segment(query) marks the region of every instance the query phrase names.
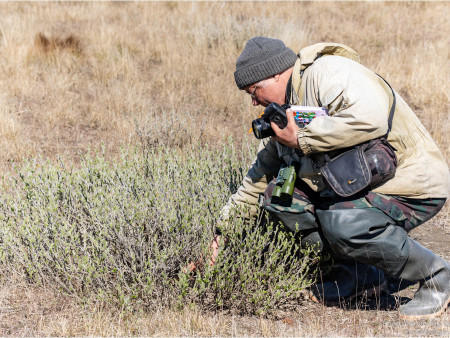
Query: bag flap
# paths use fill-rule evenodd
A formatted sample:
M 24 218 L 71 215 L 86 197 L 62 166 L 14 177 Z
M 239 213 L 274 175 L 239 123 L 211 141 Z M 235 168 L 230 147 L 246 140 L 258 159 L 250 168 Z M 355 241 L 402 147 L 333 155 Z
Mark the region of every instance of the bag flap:
M 327 181 L 332 189 L 339 195 L 343 197 L 348 197 L 368 187 L 371 181 L 371 171 L 363 152 L 364 150 L 364 146 L 349 150 L 334 158 L 321 167 L 321 173 Z

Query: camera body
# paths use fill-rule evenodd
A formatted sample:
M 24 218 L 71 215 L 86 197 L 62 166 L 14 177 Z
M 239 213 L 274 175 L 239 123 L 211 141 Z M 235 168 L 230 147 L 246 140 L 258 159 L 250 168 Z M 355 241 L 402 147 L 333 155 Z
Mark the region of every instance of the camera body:
M 273 122 L 281 129 L 284 129 L 287 125 L 287 120 L 286 111 L 289 107 L 289 105 L 285 105 L 281 106 L 276 103 L 271 103 L 265 108 L 263 115 L 259 118 L 252 121 L 252 127 L 254 134 L 257 139 L 262 139 L 273 135 L 274 137 L 275 133 L 271 127 L 270 123 Z
M 271 127 L 270 122 L 274 122 L 280 129 L 284 129 L 287 125 L 287 119 L 286 110 L 289 108 L 294 111 L 294 118 L 296 123 L 300 128 L 304 128 L 308 124 L 317 117 L 328 115 L 328 111 L 324 108 L 320 107 L 304 106 L 300 106 L 285 104 L 281 106 L 275 103 L 270 103 L 259 118 L 252 121 L 252 129 L 256 138 L 261 139 L 276 135 Z

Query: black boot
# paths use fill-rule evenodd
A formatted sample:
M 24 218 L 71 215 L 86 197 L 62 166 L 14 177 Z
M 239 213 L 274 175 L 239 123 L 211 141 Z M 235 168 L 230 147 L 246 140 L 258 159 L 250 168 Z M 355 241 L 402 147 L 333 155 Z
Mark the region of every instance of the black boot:
M 312 287 L 310 291 L 310 298 L 315 302 L 327 305 L 338 305 L 351 300 L 357 297 L 362 296 L 370 297 L 374 295 L 379 295 L 381 291 L 386 288 L 386 281 L 383 272 L 372 266 L 352 260 L 340 260 L 333 264 L 332 277 L 324 281 L 321 281 Z
M 422 246 L 414 240 L 409 239 L 410 251 L 409 257 L 399 277 L 411 281 L 420 281 L 420 287 L 411 301 L 404 305 L 400 306 L 399 310 L 400 318 L 408 320 L 412 320 L 435 317 L 443 313 L 450 303 L 450 264 L 445 260 L 438 256 L 428 249 Z

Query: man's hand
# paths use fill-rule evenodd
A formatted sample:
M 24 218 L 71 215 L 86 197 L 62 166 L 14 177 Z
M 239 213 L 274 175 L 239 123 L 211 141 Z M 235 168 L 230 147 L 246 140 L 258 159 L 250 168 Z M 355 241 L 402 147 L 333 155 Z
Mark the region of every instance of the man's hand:
M 287 117 L 287 125 L 284 129 L 280 129 L 275 123 L 271 122 L 271 126 L 274 131 L 276 135 L 272 137 L 273 140 L 293 148 L 300 148 L 298 144 L 298 132 L 299 128 L 295 122 L 294 113 L 291 109 L 287 109 L 286 113 Z
M 215 235 L 212 241 L 209 246 L 209 250 L 208 259 L 209 266 L 214 266 L 216 262 L 216 260 L 219 254 L 219 244 L 221 240 L 221 236 L 217 235 Z M 191 262 L 188 266 L 184 268 L 184 272 L 187 273 L 194 271 L 201 266 L 203 262 L 201 261 L 204 261 L 200 258 L 195 262 Z

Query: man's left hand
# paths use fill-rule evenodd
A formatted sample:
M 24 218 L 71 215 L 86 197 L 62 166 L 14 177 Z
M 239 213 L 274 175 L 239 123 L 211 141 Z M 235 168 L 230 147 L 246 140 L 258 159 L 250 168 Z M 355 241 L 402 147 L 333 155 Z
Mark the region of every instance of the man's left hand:
M 299 128 L 295 121 L 294 114 L 295 114 L 291 109 L 287 109 L 286 113 L 287 117 L 287 125 L 284 129 L 280 129 L 275 123 L 271 122 L 271 126 L 274 131 L 276 135 L 272 137 L 273 140 L 293 148 L 300 148 L 298 144 L 298 132 Z

